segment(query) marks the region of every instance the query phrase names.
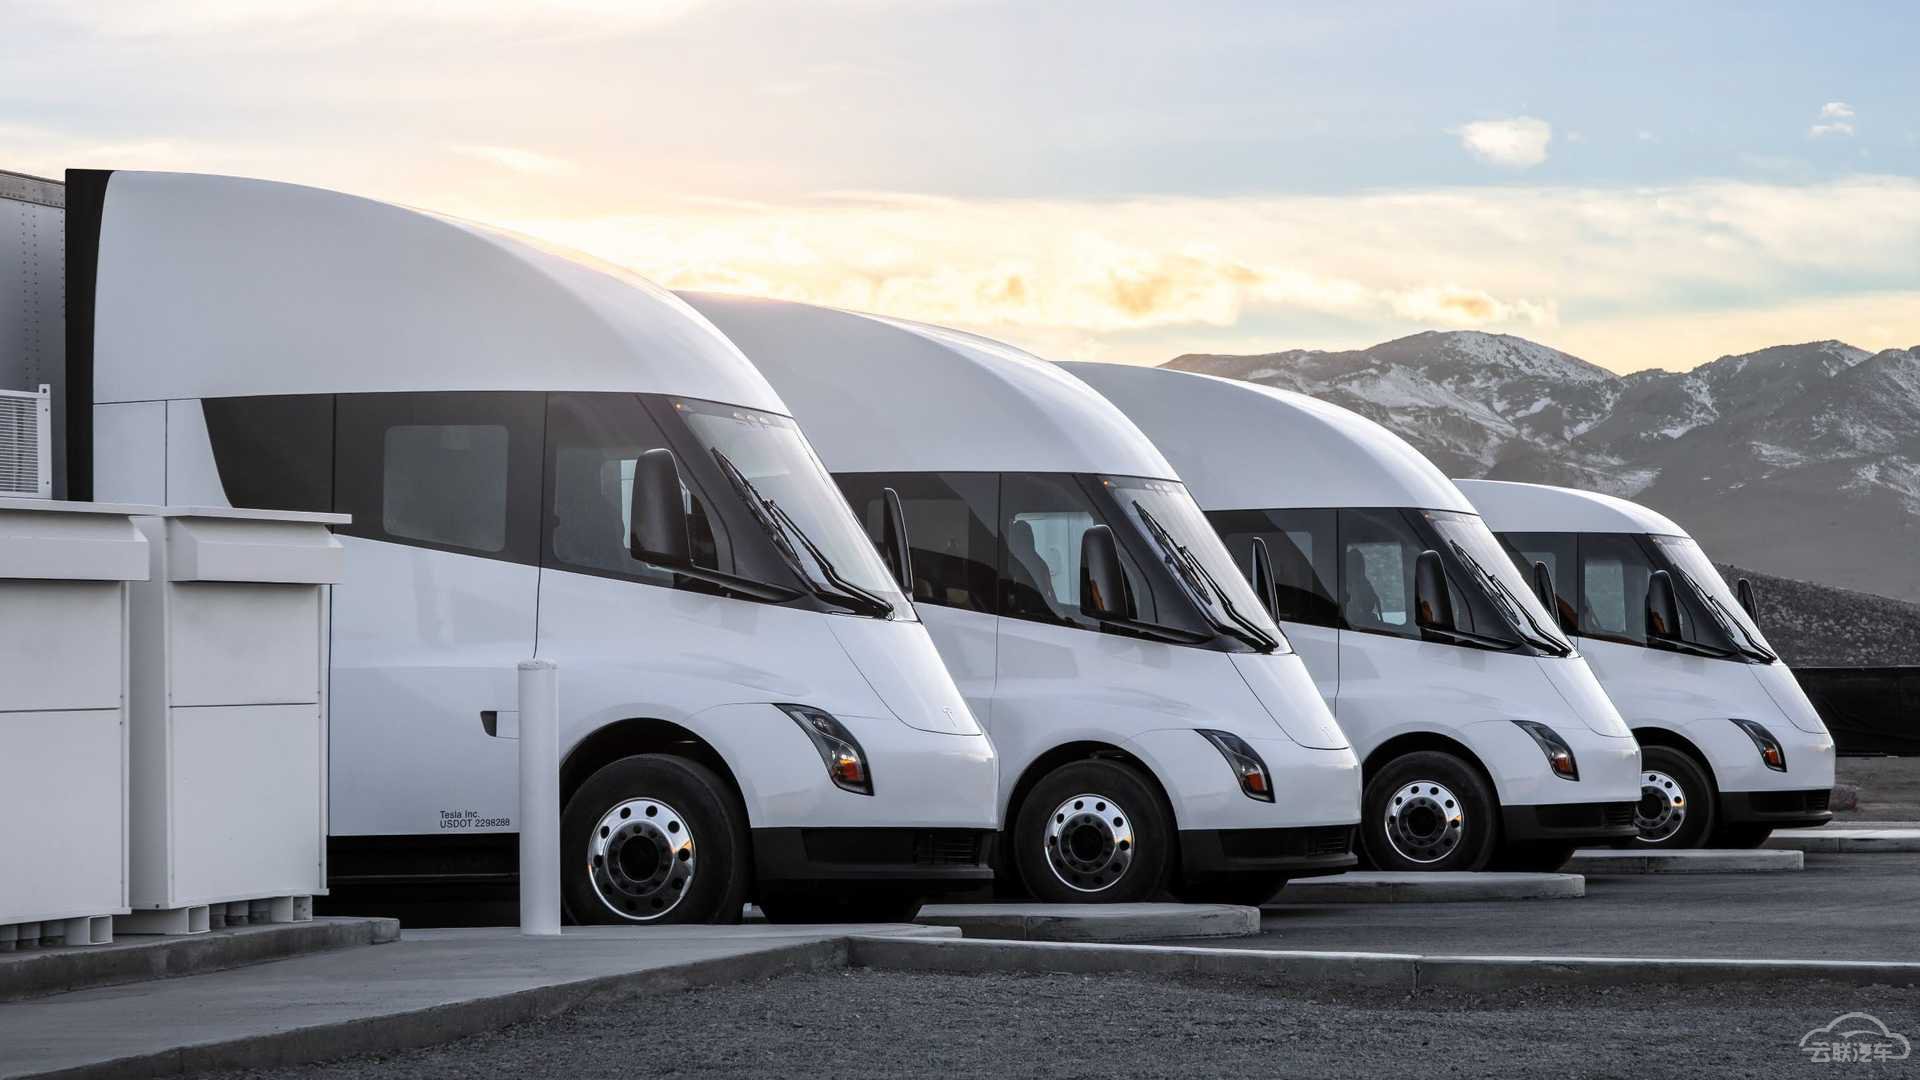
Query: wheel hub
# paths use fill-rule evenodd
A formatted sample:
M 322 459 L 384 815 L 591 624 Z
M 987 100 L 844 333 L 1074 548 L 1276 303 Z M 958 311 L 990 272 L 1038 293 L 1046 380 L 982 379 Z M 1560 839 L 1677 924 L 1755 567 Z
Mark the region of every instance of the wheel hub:
M 1096 794 L 1080 794 L 1063 801 L 1050 816 L 1043 839 L 1048 865 L 1058 880 L 1078 892 L 1098 893 L 1110 888 L 1124 877 L 1136 851 L 1131 817 L 1112 797 Z
M 597 895 L 607 909 L 628 920 L 642 922 L 657 920 L 673 910 L 688 892 L 697 869 L 695 838 L 687 821 L 672 806 L 651 798 L 634 798 L 615 805 L 602 816 L 589 836 L 588 855 L 590 880 Z
M 1467 823 L 1460 800 L 1444 785 L 1428 779 L 1405 784 L 1390 797 L 1384 811 L 1384 831 L 1389 844 L 1398 855 L 1414 863 L 1428 864 L 1442 861 L 1460 846 Z
M 1649 770 L 1643 773 L 1642 794 L 1635 813 L 1635 824 L 1639 831 L 1638 839 L 1649 844 L 1664 842 L 1677 834 L 1684 825 L 1688 811 L 1688 799 L 1686 791 L 1673 776 L 1659 771 Z

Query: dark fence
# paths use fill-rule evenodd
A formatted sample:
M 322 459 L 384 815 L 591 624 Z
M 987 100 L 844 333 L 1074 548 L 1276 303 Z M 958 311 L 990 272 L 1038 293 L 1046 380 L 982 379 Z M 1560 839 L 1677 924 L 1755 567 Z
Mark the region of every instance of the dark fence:
M 1838 754 L 1879 754 L 1920 756 L 1920 667 L 1796 667 L 1793 672 L 1835 739 Z

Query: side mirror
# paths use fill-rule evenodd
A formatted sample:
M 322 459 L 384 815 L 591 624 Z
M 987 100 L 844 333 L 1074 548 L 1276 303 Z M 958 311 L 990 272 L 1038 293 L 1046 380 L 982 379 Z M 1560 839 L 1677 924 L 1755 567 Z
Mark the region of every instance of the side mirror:
M 1268 547 L 1263 538 L 1254 537 L 1251 542 L 1251 562 L 1249 580 L 1257 596 L 1271 618 L 1278 618 L 1277 582 L 1272 566 Z
M 1128 600 L 1125 574 L 1111 528 L 1104 525 L 1090 527 L 1083 535 L 1081 545 L 1080 608 L 1083 615 L 1098 620 L 1131 619 L 1132 611 Z
M 1431 549 L 1422 552 L 1415 562 L 1415 622 L 1419 628 L 1452 631 L 1455 627 L 1454 614 L 1441 557 L 1437 551 Z
M 882 525 L 881 552 L 903 593 L 912 596 L 912 566 L 906 521 L 901 501 L 895 489 L 887 486 L 882 492 L 884 517 Z
M 672 451 L 663 448 L 646 451 L 637 459 L 629 505 L 630 521 L 629 552 L 634 559 L 670 568 L 684 567 L 692 564 L 688 522 L 677 465 Z
M 1649 639 L 1666 640 L 1678 640 L 1680 636 L 1680 616 L 1670 573 L 1663 569 L 1650 574 L 1646 604 L 1646 632 Z
M 1736 593 L 1737 601 L 1752 620 L 1758 621 L 1759 615 L 1756 596 L 1754 587 L 1749 579 L 1742 577 L 1737 580 L 1736 587 Z
M 1546 611 L 1558 618 L 1558 604 L 1551 571 L 1544 562 L 1536 561 L 1533 565 L 1531 574 L 1533 590 Z

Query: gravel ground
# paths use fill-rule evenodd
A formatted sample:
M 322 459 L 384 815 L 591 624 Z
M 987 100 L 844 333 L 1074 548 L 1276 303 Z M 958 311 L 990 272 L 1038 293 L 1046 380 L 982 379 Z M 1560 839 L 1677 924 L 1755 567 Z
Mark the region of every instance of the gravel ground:
M 1557 1078 L 1634 1076 L 1771 1077 L 1790 1075 L 1914 1075 L 1913 1062 L 1815 1065 L 1798 1048 L 1802 1035 L 1851 1010 L 1871 1012 L 1896 1031 L 1920 1038 L 1920 990 L 1832 986 L 1772 993 L 1744 987 L 1680 990 L 1604 989 L 1468 993 L 1444 990 L 1283 992 L 1237 983 L 1059 975 L 945 975 L 855 970 L 793 976 L 764 982 L 625 999 L 427 1050 L 267 1072 L 219 1074 L 224 1078 L 330 1080 L 496 1077 L 651 1077 L 940 1076 L 942 1080 L 1089 1077 L 1474 1077 L 1549 1074 Z

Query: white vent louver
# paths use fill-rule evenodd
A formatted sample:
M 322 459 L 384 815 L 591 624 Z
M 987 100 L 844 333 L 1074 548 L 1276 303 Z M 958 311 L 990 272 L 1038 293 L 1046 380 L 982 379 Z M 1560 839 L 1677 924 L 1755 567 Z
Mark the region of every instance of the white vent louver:
M 0 391 L 0 497 L 52 498 L 50 387 L 42 385 L 37 392 Z

